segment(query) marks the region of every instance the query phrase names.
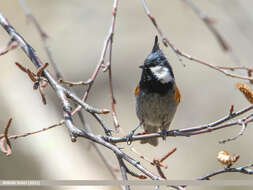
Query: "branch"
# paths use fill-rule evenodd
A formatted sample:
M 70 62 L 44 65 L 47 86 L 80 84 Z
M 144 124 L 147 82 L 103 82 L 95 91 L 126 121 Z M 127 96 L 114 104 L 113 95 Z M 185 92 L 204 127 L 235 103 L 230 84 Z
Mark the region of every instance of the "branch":
M 253 80 L 253 78 L 241 75 L 239 75 L 227 72 L 227 71 L 222 69 L 215 65 L 210 64 L 207 62 L 197 58 L 193 57 L 190 55 L 183 52 L 177 48 L 176 48 L 174 44 L 165 37 L 162 31 L 158 25 L 156 20 L 154 16 L 151 13 L 149 9 L 146 4 L 145 0 L 141 0 L 145 11 L 147 15 L 150 19 L 157 31 L 161 37 L 164 45 L 167 47 L 169 46 L 175 53 L 175 54 L 200 64 L 206 66 L 219 72 L 229 77 L 241 79 L 245 80 L 249 80 L 249 81 Z
M 11 41 L 9 41 L 4 49 L 0 50 L 0 56 L 5 54 L 9 52 L 9 51 L 14 49 L 18 47 L 18 43 L 12 39 L 9 40 Z
M 71 98 L 74 102 L 78 104 L 83 108 L 90 113 L 97 113 L 102 114 L 107 113 L 110 111 L 103 109 L 97 109 L 91 106 L 84 102 L 80 99 L 72 92 L 65 88 L 55 80 L 53 76 L 46 70 L 48 69 L 44 69 L 42 73 L 43 75 L 48 81 L 51 87 L 53 88 L 57 95 L 60 100 L 61 100 L 63 108 L 63 114 L 66 121 L 65 123 L 70 133 L 70 134 L 72 141 L 75 141 L 75 137 L 74 134 L 76 129 L 77 129 L 74 124 L 73 121 L 71 114 L 71 107 L 69 102 L 67 98 Z M 23 39 L 8 22 L 6 18 L 0 12 L 0 23 L 1 25 L 11 37 L 13 40 L 17 41 L 19 45 L 35 66 L 36 68 L 40 68 L 42 66 L 42 62 L 36 54 L 32 47 Z
M 56 76 L 57 79 L 62 78 L 62 77 L 61 73 L 54 60 L 51 52 L 47 41 L 48 37 L 48 36 L 44 30 L 41 27 L 39 23 L 36 18 L 35 18 L 26 4 L 25 0 L 19 0 L 19 2 L 22 7 L 23 8 L 28 19 L 33 23 L 37 30 L 40 35 L 44 48 L 45 51 L 55 72 Z
M 108 73 L 109 77 L 110 95 L 111 100 L 112 114 L 113 119 L 116 132 L 117 131 L 118 131 L 119 126 L 119 122 L 117 116 L 115 106 L 116 102 L 113 91 L 112 73 L 112 66 L 111 68 L 112 62 L 112 49 L 113 41 L 115 26 L 116 17 L 118 4 L 118 0 L 114 0 L 113 10 L 112 13 L 113 15 L 112 22 L 110 30 L 111 35 L 109 47 L 109 61 L 107 67 L 109 71 Z
M 12 135 L 8 137 L 11 141 L 11 139 L 15 140 L 22 137 L 26 137 L 31 135 L 43 132 L 57 127 L 62 126 L 65 122 L 65 120 L 63 120 L 58 123 L 52 125 L 48 127 L 37 130 L 32 132 L 28 132 L 23 134 L 17 135 Z
M 127 170 L 125 165 L 122 159 L 122 157 L 121 159 L 118 155 L 117 157 L 119 164 L 120 169 L 122 176 L 123 181 L 127 181 L 128 180 L 127 175 Z M 130 190 L 130 186 L 129 185 L 125 185 L 125 190 Z
M 218 42 L 224 51 L 231 51 L 231 46 L 226 42 L 224 38 L 221 34 L 216 28 L 214 25 L 216 21 L 214 20 L 216 19 L 212 18 L 209 16 L 198 7 L 197 6 L 192 0 L 183 0 L 185 4 L 187 4 L 196 14 L 206 25 L 208 28 L 212 33 L 215 37 Z
M 189 128 L 173 130 L 167 131 L 167 136 L 174 136 L 172 137 L 179 136 L 184 136 L 188 137 L 190 136 L 202 134 L 229 127 L 233 126 L 238 125 L 238 121 L 233 121 L 223 124 L 221 123 L 223 123 L 238 116 L 243 114 L 253 109 L 253 105 L 251 105 L 237 112 L 231 113 L 230 109 L 229 114 L 216 121 L 211 123 Z M 131 141 L 153 138 L 163 137 L 163 135 L 159 133 L 152 133 L 150 134 L 140 135 L 136 135 L 132 136 Z M 116 143 L 123 142 L 127 142 L 128 140 L 127 136 L 123 137 L 113 137 L 103 136 L 104 139 L 109 142 Z M 246 124 L 250 122 L 252 122 L 252 120 L 246 120 Z M 248 116 L 244 118 L 243 119 L 249 118 L 248 117 Z
M 10 143 L 8 135 L 8 131 L 11 124 L 12 118 L 9 118 L 9 119 L 4 129 L 4 131 L 3 135 L 0 135 L 0 148 L 3 153 L 7 155 L 5 156 L 7 156 L 11 155 L 12 151 L 11 147 L 11 143 Z
M 112 40 L 114 32 L 116 16 L 118 3 L 118 0 L 114 0 L 113 7 L 113 17 L 112 22 L 110 27 L 109 32 L 104 42 L 104 46 L 103 46 L 101 54 L 100 59 L 91 77 L 85 82 L 88 86 L 88 87 L 84 94 L 81 100 L 85 102 L 87 99 L 92 86 L 102 66 L 104 66 L 105 56 L 109 46 L 109 43 L 112 43 Z M 72 113 L 73 114 L 74 114 L 79 111 L 80 111 L 81 107 L 80 105 L 76 107 Z M 115 112 L 115 108 L 113 111 Z
M 248 169 L 246 168 L 253 167 L 253 164 L 250 164 L 243 167 L 239 167 L 235 168 L 226 167 L 223 169 L 217 170 L 213 172 L 202 177 L 198 178 L 198 180 L 209 180 L 210 178 L 219 174 L 232 172 L 246 174 L 251 175 L 253 174 L 253 170 L 252 169 Z

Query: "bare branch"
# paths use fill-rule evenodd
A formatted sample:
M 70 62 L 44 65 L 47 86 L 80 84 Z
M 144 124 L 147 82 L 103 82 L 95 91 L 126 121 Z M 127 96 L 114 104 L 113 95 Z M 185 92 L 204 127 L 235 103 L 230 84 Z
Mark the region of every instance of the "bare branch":
M 121 157 L 117 156 L 117 157 L 119 164 L 120 169 L 122 176 L 123 181 L 127 181 L 128 180 L 127 176 L 127 172 L 126 167 Z M 125 190 L 130 190 L 130 186 L 129 185 L 125 185 Z
M 208 180 L 212 177 L 218 175 L 218 174 L 227 173 L 231 172 L 244 174 L 251 175 L 253 174 L 253 170 L 251 169 L 246 169 L 253 166 L 253 164 L 249 164 L 249 165 L 242 167 L 234 168 L 226 167 L 223 169 L 217 170 L 213 172 L 202 177 L 198 178 L 198 180 Z
M 18 47 L 18 43 L 12 39 L 8 42 L 8 43 L 6 47 L 2 50 L 0 50 L 0 56 L 5 54 L 9 52 L 9 51 L 14 49 Z
M 67 97 L 71 98 L 71 99 L 82 107 L 87 111 L 91 113 L 97 113 L 102 114 L 107 113 L 110 111 L 104 109 L 100 110 L 93 107 L 84 102 L 80 99 L 72 92 L 60 85 L 54 78 L 47 70 L 48 69 L 44 69 L 42 74 L 48 81 L 50 85 L 54 90 L 61 101 L 63 106 L 63 114 L 66 121 L 65 123 L 69 130 L 72 141 L 75 141 L 75 137 L 74 135 L 76 128 L 74 125 L 71 114 L 71 107 Z M 23 39 L 8 22 L 6 18 L 0 12 L 0 23 L 1 25 L 11 37 L 13 40 L 17 41 L 19 45 L 35 66 L 36 68 L 40 68 L 42 66 L 42 62 L 36 54 L 32 47 Z
M 18 135 L 12 135 L 7 138 L 11 139 L 15 139 L 14 140 L 22 137 L 26 137 L 31 135 L 43 132 L 57 127 L 61 126 L 66 122 L 63 120 L 58 123 L 52 125 L 48 127 L 40 129 L 35 131 L 22 134 Z
M 84 81 L 74 82 L 66 81 L 62 79 L 60 79 L 59 82 L 63 84 L 68 85 L 70 87 L 74 86 L 78 86 L 83 85 L 83 86 L 88 85 L 92 82 L 90 81 Z
M 25 0 L 19 0 L 20 5 L 21 5 L 24 10 L 27 17 L 33 23 L 40 35 L 44 48 L 45 51 L 55 72 L 56 76 L 57 79 L 62 78 L 62 77 L 61 73 L 54 60 L 51 52 L 47 41 L 48 37 L 48 36 L 44 30 L 41 27 L 39 23 L 36 18 L 35 18 L 26 4 Z
M 210 64 L 207 62 L 197 58 L 193 57 L 190 55 L 183 52 L 177 48 L 176 48 L 174 44 L 165 37 L 162 31 L 158 25 L 156 20 L 154 16 L 151 13 L 149 9 L 146 4 L 145 0 L 142 0 L 142 3 L 145 11 L 147 15 L 150 19 L 155 27 L 157 31 L 161 37 L 164 45 L 167 47 L 169 46 L 176 54 L 187 59 L 203 65 L 215 70 L 229 77 L 235 78 L 252 81 L 253 79 L 252 77 L 249 77 L 241 75 L 230 73 L 225 70 L 219 68 L 218 66 Z
M 202 134 L 222 129 L 224 128 L 233 126 L 238 125 L 238 121 L 233 121 L 223 124 L 221 123 L 223 123 L 238 116 L 243 114 L 253 109 L 253 105 L 251 105 L 239 111 L 235 112 L 231 115 L 230 113 L 227 115 L 216 121 L 211 123 L 189 128 L 174 130 L 167 131 L 167 136 L 174 136 L 172 137 L 179 136 L 184 136 L 188 137 L 190 136 Z M 162 137 L 163 135 L 159 133 L 150 133 L 152 134 L 136 135 L 132 136 L 131 140 L 134 141 L 143 139 L 154 138 Z M 113 137 L 103 136 L 104 139 L 109 142 L 116 143 L 123 142 L 127 142 L 127 137 Z M 248 123 L 252 122 L 252 120 L 247 120 L 244 122 Z M 248 116 L 244 118 L 244 119 L 249 117 Z
M 109 59 L 108 66 L 107 66 L 109 71 L 108 73 L 109 77 L 110 95 L 111 100 L 112 114 L 113 119 L 116 132 L 117 131 L 118 131 L 119 126 L 119 122 L 117 116 L 115 106 L 116 102 L 113 91 L 112 73 L 112 66 L 111 68 L 112 62 L 112 49 L 113 41 L 115 26 L 116 17 L 118 4 L 118 0 L 114 0 L 113 10 L 112 13 L 113 15 L 112 22 L 110 30 L 111 36 L 109 47 Z

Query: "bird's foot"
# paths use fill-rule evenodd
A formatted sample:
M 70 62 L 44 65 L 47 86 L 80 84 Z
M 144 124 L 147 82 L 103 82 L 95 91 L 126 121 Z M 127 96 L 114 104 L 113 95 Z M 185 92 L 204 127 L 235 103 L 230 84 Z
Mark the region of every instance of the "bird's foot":
M 160 133 L 162 137 L 163 140 L 166 140 L 167 134 L 167 130 L 166 129 L 162 129 Z
M 142 124 L 142 122 L 140 122 L 137 126 L 137 127 L 132 130 L 126 137 L 127 141 L 127 143 L 129 146 L 132 142 L 132 138 L 135 132 Z

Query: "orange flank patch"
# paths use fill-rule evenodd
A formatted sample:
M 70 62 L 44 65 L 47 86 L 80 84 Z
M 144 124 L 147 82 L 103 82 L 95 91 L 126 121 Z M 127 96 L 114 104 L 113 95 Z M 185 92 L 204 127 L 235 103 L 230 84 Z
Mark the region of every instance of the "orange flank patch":
M 140 91 L 139 86 L 138 84 L 137 86 L 134 93 L 136 97 L 139 93 L 139 89 Z
M 177 105 L 180 101 L 180 97 L 181 98 L 180 92 L 176 85 L 175 86 L 174 99 L 175 100 L 176 100 Z

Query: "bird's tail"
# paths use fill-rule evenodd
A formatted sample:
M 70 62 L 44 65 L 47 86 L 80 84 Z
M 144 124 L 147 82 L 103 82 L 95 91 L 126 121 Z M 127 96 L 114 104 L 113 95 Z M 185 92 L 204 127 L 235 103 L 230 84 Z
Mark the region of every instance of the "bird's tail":
M 158 139 L 156 138 L 151 138 L 149 139 L 144 139 L 139 142 L 142 144 L 148 143 L 151 144 L 153 146 L 157 146 L 158 144 Z M 157 127 L 149 126 L 145 126 L 144 129 L 145 127 L 145 132 L 148 133 L 154 133 L 158 131 Z

